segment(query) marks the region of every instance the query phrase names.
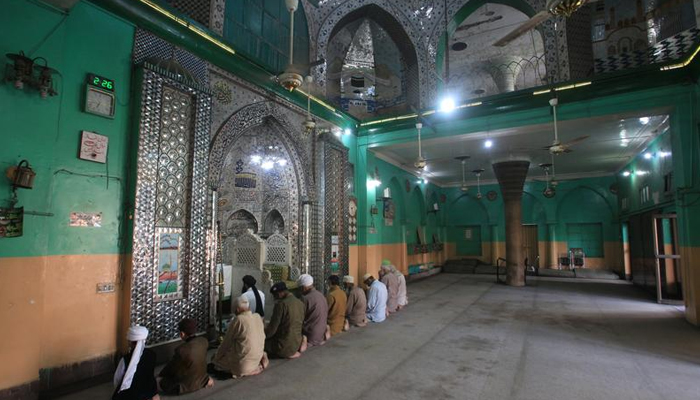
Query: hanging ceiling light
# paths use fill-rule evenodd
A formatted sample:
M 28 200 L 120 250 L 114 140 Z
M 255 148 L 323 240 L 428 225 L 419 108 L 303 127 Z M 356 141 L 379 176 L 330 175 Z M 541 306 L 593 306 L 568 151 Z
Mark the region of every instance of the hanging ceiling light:
M 477 178 L 477 193 L 476 197 L 477 199 L 481 199 L 482 198 L 482 194 L 480 190 L 480 176 L 484 171 L 485 170 L 480 168 L 472 171 L 476 176 Z
M 550 169 L 553 168 L 553 164 L 549 163 L 544 163 L 539 165 L 544 171 L 546 179 L 546 187 L 544 191 L 543 192 L 544 197 L 549 198 L 550 198 L 554 197 L 556 193 L 555 188 L 551 185 L 550 174 Z
M 423 158 L 422 154 L 421 131 L 422 127 L 422 123 L 419 122 L 415 125 L 417 130 L 418 136 L 418 157 L 414 164 L 414 167 L 418 169 L 423 170 L 427 165 L 427 161 Z
M 547 5 L 547 8 L 552 15 L 559 16 L 570 17 L 573 13 L 586 4 L 587 0 L 550 0 Z
M 469 156 L 460 156 L 455 158 L 455 159 L 460 161 L 461 162 L 462 174 L 462 181 L 460 187 L 461 192 L 466 192 L 470 189 L 469 188 L 466 182 L 466 171 L 465 169 L 467 160 L 471 157 Z
M 307 115 L 303 125 L 306 134 L 309 134 L 313 132 L 316 126 L 316 123 L 310 112 L 310 95 L 307 95 Z M 311 84 L 313 80 L 312 76 L 307 76 L 306 81 L 309 87 L 307 90 L 310 92 Z

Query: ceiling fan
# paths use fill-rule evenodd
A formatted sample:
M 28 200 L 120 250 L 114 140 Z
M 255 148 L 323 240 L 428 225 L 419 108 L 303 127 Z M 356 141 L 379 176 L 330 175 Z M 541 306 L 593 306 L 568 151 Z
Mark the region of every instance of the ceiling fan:
M 462 174 L 462 181 L 460 187 L 461 192 L 466 192 L 470 189 L 466 182 L 465 169 L 466 163 L 470 156 L 458 156 L 460 157 L 455 157 L 455 159 L 460 161 L 461 162 Z
M 544 11 L 539 12 L 502 38 L 493 44 L 494 46 L 501 47 L 505 46 L 545 21 L 554 16 L 563 16 L 568 18 L 576 11 L 586 4 L 597 0 L 549 0 L 546 5 Z
M 572 152 L 571 146 L 589 138 L 589 135 L 581 136 L 563 144 L 559 139 L 558 134 L 557 118 L 557 114 L 558 98 L 553 98 L 548 102 L 552 108 L 553 114 L 554 136 L 554 140 L 552 145 L 543 147 L 544 150 L 548 150 L 552 155 L 558 155 Z
M 320 59 L 308 64 L 294 64 L 294 13 L 298 8 L 299 0 L 285 0 L 285 4 L 290 14 L 289 52 L 289 63 L 283 72 L 277 76 L 273 76 L 285 89 L 292 91 L 302 85 L 304 81 L 304 76 L 309 75 L 309 71 L 313 68 L 326 62 L 325 59 Z

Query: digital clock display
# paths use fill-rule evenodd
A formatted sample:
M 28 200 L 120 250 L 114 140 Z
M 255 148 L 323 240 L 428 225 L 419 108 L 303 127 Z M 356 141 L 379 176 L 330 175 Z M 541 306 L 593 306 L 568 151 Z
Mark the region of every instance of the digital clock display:
M 91 85 L 103 89 L 103 90 L 114 91 L 114 81 L 94 74 L 88 74 L 87 84 Z

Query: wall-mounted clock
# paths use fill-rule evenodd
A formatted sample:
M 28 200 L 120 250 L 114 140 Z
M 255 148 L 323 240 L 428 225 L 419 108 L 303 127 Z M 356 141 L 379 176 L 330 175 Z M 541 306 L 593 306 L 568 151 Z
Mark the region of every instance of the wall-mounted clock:
M 86 83 L 85 102 L 85 112 L 108 118 L 114 118 L 116 101 L 114 93 L 114 81 L 92 74 L 88 74 Z

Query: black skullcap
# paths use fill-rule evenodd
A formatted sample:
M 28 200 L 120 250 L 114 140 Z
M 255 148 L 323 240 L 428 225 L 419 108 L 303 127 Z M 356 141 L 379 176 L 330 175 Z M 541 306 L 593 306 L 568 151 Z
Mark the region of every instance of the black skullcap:
M 331 284 L 334 285 L 338 285 L 340 284 L 340 280 L 339 276 L 335 275 L 331 275 L 328 279 Z
M 182 319 L 178 325 L 179 331 L 184 333 L 188 336 L 192 336 L 192 335 L 196 334 L 197 328 L 197 324 L 195 320 L 190 318 L 184 318 L 186 319 Z
M 271 287 L 270 292 L 271 293 L 275 293 L 288 290 L 286 285 L 285 282 L 278 282 Z
M 256 282 L 256 280 L 253 276 L 249 275 L 247 275 L 242 278 L 243 283 L 247 285 L 249 287 L 255 286 Z

